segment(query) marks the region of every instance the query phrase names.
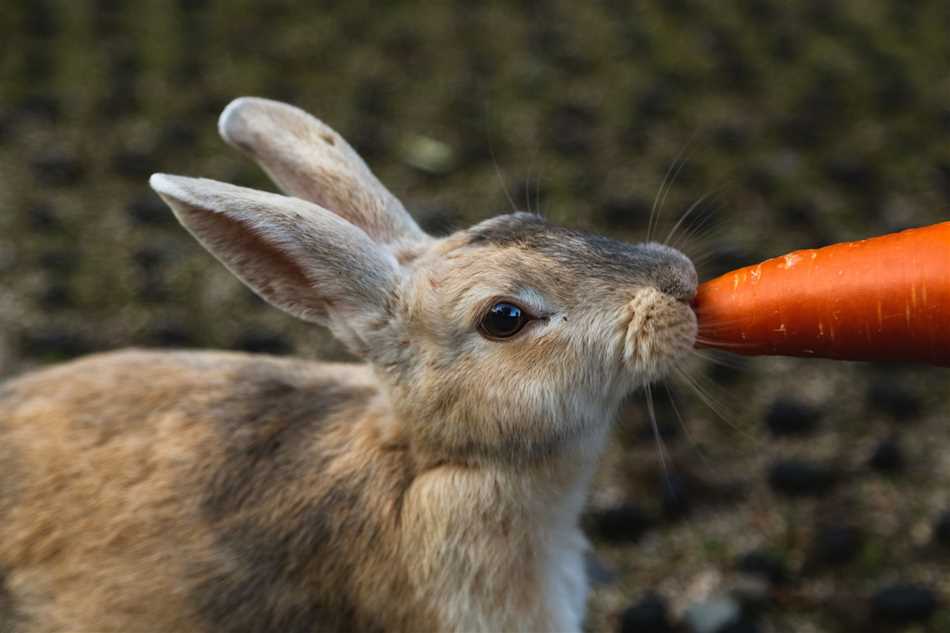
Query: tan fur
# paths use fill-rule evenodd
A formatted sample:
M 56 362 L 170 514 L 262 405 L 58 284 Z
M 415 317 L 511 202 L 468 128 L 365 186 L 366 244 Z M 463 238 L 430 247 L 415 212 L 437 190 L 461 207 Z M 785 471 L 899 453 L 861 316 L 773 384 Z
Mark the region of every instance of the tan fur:
M 695 289 L 695 270 L 681 254 L 657 244 L 632 246 L 555 227 L 527 214 L 501 216 L 439 241 L 424 235 L 343 140 L 321 123 L 288 105 L 242 98 L 226 110 L 221 122 L 223 136 L 257 158 L 277 182 L 302 200 L 207 181 L 160 175 L 151 181 L 189 231 L 261 296 L 291 313 L 327 326 L 368 364 L 325 364 L 240 354 L 130 351 L 101 355 L 33 373 L 0 387 L 0 633 L 128 632 L 309 633 L 320 631 L 580 631 L 587 589 L 583 561 L 586 544 L 576 523 L 612 417 L 626 393 L 666 372 L 695 339 L 695 319 L 687 303 Z M 484 311 L 499 300 L 514 301 L 537 318 L 509 340 L 491 340 L 478 333 Z
M 348 559 L 359 574 L 347 588 L 338 577 L 314 578 L 315 588 L 351 594 L 365 606 L 368 621 L 354 620 L 362 631 L 381 624 L 389 630 L 435 630 L 451 624 L 435 615 L 432 603 L 469 599 L 478 593 L 501 614 L 516 614 L 516 620 L 477 620 L 463 607 L 447 605 L 462 626 L 517 628 L 532 620 L 539 630 L 551 630 L 537 589 L 544 584 L 535 521 L 563 502 L 583 464 L 551 462 L 536 469 L 493 472 L 457 464 L 418 466 L 405 439 L 394 434 L 367 367 L 308 363 L 226 353 L 162 353 L 130 351 L 92 357 L 13 381 L 4 389 L 4 444 L 19 456 L 19 472 L 28 474 L 0 528 L 0 568 L 12 570 L 7 579 L 29 631 L 202 631 L 201 617 L 190 598 L 227 558 L 226 524 L 240 520 L 229 516 L 216 525 L 201 508 L 208 480 L 225 459 L 217 433 L 229 423 L 215 411 L 234 398 L 234 387 L 254 391 L 254 381 L 277 375 L 317 394 L 328 380 L 368 392 L 365 401 L 334 412 L 310 450 L 337 454 L 318 477 L 290 483 L 265 505 L 241 511 L 262 529 L 285 513 L 327 495 L 337 481 L 358 479 L 366 496 L 360 519 L 372 521 L 375 529 L 352 530 L 334 544 L 333 556 Z M 296 417 L 299 411 L 277 409 L 273 417 Z M 338 507 L 332 512 L 343 515 L 356 508 Z M 382 622 L 372 615 L 385 612 Z

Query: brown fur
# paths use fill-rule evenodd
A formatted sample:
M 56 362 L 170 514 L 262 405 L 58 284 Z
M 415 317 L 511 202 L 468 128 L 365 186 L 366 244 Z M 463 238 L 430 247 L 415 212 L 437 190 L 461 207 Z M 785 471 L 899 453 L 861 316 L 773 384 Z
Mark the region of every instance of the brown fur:
M 0 633 L 315 633 L 319 631 L 580 631 L 587 589 L 578 516 L 611 420 L 626 393 L 669 370 L 695 338 L 696 320 L 687 303 L 695 290 L 695 271 L 684 255 L 659 244 L 632 245 L 553 226 L 527 213 L 502 216 L 440 240 L 426 236 L 341 137 L 290 105 L 243 98 L 227 108 L 219 124 L 225 139 L 255 157 L 294 198 L 198 179 L 157 175 L 150 181 L 186 228 L 231 270 L 268 301 L 292 314 L 326 326 L 367 365 L 324 364 L 231 353 L 129 351 L 101 355 L 37 372 L 0 386 Z M 505 341 L 481 336 L 478 321 L 499 301 L 519 303 L 532 317 L 520 332 Z
M 163 354 L 135 351 L 97 356 L 12 382 L 3 403 L 8 443 L 31 467 L 24 495 L 32 500 L 0 525 L 0 568 L 15 569 L 9 581 L 24 596 L 58 595 L 55 621 L 26 601 L 23 610 L 34 631 L 129 631 L 128 616 L 135 614 L 135 631 L 312 631 L 317 622 L 328 630 L 378 630 L 395 623 L 380 621 L 364 607 L 405 582 L 392 558 L 399 549 L 385 540 L 399 520 L 399 502 L 413 473 L 405 448 L 394 441 L 354 454 L 349 448 L 358 432 L 378 437 L 372 407 L 376 392 L 364 367 L 313 364 L 231 354 Z M 97 561 L 82 583 L 71 582 L 76 559 Z M 71 413 L 79 409 L 96 413 L 79 417 Z M 49 440 L 29 442 L 38 432 Z M 371 600 L 356 599 L 362 592 L 374 596 Z
M 475 568 L 484 562 L 476 544 L 456 551 L 426 552 L 427 544 L 441 550 L 443 540 L 477 543 L 496 552 L 516 550 L 522 558 L 492 565 L 531 565 L 532 539 L 517 526 L 537 510 L 505 502 L 520 495 L 502 473 L 489 475 L 461 464 L 418 464 L 402 437 L 392 435 L 368 370 L 364 366 L 316 364 L 239 354 L 129 351 L 95 356 L 24 377 L 9 384 L 0 403 L 5 419 L 5 444 L 21 456 L 28 471 L 21 495 L 30 501 L 17 507 L 0 526 L 0 569 L 14 570 L 6 580 L 23 602 L 19 609 L 25 632 L 218 631 L 226 633 L 276 631 L 292 633 L 328 630 L 435 630 L 439 621 L 407 593 L 407 587 L 437 578 L 439 571 L 418 563 L 456 555 Z M 538 603 L 532 583 L 506 584 L 497 601 L 517 601 L 529 611 Z M 11 593 L 0 593 L 0 621 L 9 626 L 13 611 Z M 569 474 L 549 463 L 543 480 L 556 470 L 569 481 Z M 472 534 L 452 534 L 462 523 Z M 49 609 L 48 596 L 55 596 L 55 609 Z

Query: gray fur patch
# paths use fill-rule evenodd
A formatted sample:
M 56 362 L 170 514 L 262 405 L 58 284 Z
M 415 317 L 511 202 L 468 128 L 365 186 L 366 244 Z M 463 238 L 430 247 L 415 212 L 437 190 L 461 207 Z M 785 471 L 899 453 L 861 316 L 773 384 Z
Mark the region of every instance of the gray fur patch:
M 305 473 L 321 467 L 311 449 L 314 438 L 324 429 L 327 419 L 344 403 L 369 399 L 374 393 L 373 389 L 344 387 L 334 382 L 302 388 L 295 384 L 292 376 L 278 372 L 267 374 L 259 367 L 236 379 L 237 390 L 214 406 L 219 429 L 225 448 L 225 462 L 208 484 L 204 508 L 210 519 L 220 518 L 251 508 L 278 489 Z
M 366 517 L 360 508 L 365 481 L 358 477 L 330 483 L 323 489 L 310 491 L 309 485 L 325 468 L 329 457 L 315 447 L 329 417 L 343 402 L 362 401 L 372 397 L 373 389 L 345 387 L 335 383 L 302 387 L 289 375 L 279 371 L 269 374 L 258 367 L 236 382 L 241 387 L 217 405 L 220 440 L 225 444 L 224 461 L 205 483 L 203 506 L 204 517 L 213 527 L 221 556 L 194 569 L 199 581 L 192 595 L 195 607 L 211 630 L 227 633 L 255 633 L 259 632 L 308 633 L 318 630 L 379 630 L 371 614 L 360 613 L 347 591 L 346 580 L 353 572 L 352 562 L 342 555 L 343 543 L 359 537 L 361 531 L 370 529 L 356 517 Z
M 21 616 L 18 611 L 13 597 L 7 585 L 5 572 L 0 568 L 0 633 L 15 633 L 20 629 L 19 625 L 22 621 Z
M 527 213 L 516 213 L 491 219 L 470 229 L 469 245 L 514 246 L 534 251 L 568 268 L 571 273 L 581 278 L 593 278 L 617 285 L 636 286 L 647 285 L 678 298 L 690 298 L 695 288 L 695 271 L 687 258 L 677 251 L 658 244 L 631 244 L 550 224 L 540 216 Z
M 527 244 L 535 241 L 538 236 L 561 228 L 547 223 L 542 216 L 523 212 L 498 216 L 477 225 L 469 229 L 469 243 L 473 245 L 482 244 L 489 244 L 499 246 L 506 246 L 518 244 Z

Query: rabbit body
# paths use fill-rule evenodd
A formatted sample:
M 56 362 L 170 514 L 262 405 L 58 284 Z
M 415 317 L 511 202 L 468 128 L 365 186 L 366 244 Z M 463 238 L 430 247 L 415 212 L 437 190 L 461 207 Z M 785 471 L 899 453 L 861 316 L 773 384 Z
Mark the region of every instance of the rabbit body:
M 389 409 L 368 366 L 312 363 L 236 353 L 131 351 L 98 355 L 20 378 L 0 390 L 0 467 L 0 563 L 7 601 L 0 604 L 0 630 L 18 632 L 282 631 L 577 630 L 586 588 L 582 565 L 583 540 L 574 523 L 557 519 L 574 514 L 581 495 L 565 480 L 563 497 L 548 483 L 532 485 L 530 474 L 420 463 L 392 425 Z M 540 510 L 555 520 L 533 526 Z
M 320 631 L 581 631 L 586 600 L 585 543 L 577 522 L 611 420 L 628 392 L 666 373 L 695 341 L 695 271 L 686 256 L 661 244 L 632 245 L 557 227 L 532 214 L 505 214 L 438 240 L 425 234 L 338 134 L 300 109 L 263 99 L 242 98 L 227 107 L 218 125 L 225 140 L 254 157 L 290 197 L 203 180 L 156 174 L 150 182 L 186 228 L 215 256 L 259 295 L 297 317 L 326 326 L 367 364 L 328 364 L 233 353 L 124 351 L 99 355 L 25 375 L 0 386 L 0 633 L 212 632 L 229 633 L 314 633 Z

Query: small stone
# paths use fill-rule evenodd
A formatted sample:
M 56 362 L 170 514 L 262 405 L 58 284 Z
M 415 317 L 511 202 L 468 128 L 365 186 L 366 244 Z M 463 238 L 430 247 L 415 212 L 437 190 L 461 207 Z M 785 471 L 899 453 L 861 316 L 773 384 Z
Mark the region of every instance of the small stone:
M 597 120 L 597 113 L 585 105 L 574 103 L 560 104 L 548 115 L 545 125 L 548 144 L 559 154 L 572 157 L 589 152 L 593 141 L 593 135 Z
M 18 102 L 17 113 L 26 118 L 31 119 L 42 120 L 49 123 L 54 123 L 60 118 L 62 111 L 62 107 L 60 101 L 56 98 L 47 94 L 33 94 L 23 98 Z
M 905 463 L 902 451 L 900 445 L 896 439 L 885 439 L 878 444 L 871 456 L 868 462 L 869 466 L 873 469 L 880 472 L 893 474 L 903 469 Z
M 746 617 L 740 617 L 739 619 L 717 630 L 716 633 L 760 633 L 761 629 L 758 623 L 753 620 Z
M 81 333 L 55 327 L 49 327 L 25 333 L 20 338 L 20 349 L 23 356 L 30 358 L 41 358 L 49 360 L 62 360 L 87 354 L 95 349 L 93 343 Z
M 620 633 L 672 633 L 674 629 L 670 621 L 668 605 L 662 596 L 653 592 L 649 592 L 638 602 L 622 612 Z
M 158 273 L 163 265 L 166 261 L 166 254 L 160 249 L 152 246 L 140 248 L 132 255 L 132 259 L 140 270 L 145 274 L 150 275 Z
M 771 196 L 775 194 L 780 186 L 780 181 L 774 170 L 762 165 L 755 165 L 750 167 L 745 177 L 746 183 L 750 189 L 764 196 Z
M 780 121 L 777 126 L 778 131 L 783 141 L 792 147 L 810 150 L 821 144 L 822 138 L 821 130 L 829 128 L 829 124 L 823 120 L 820 113 L 816 112 L 812 105 L 806 103 L 803 108 L 799 109 L 784 116 L 784 120 Z
M 771 404 L 766 414 L 765 421 L 770 432 L 776 436 L 786 436 L 807 435 L 816 429 L 820 415 L 817 409 L 802 402 L 788 398 L 778 398 Z
M 161 200 L 157 195 L 152 195 L 148 194 L 135 199 L 128 204 L 127 211 L 131 219 L 138 224 L 152 226 L 170 224 L 174 223 L 175 217 L 171 211 Z
M 45 47 L 31 49 L 26 53 L 25 58 L 20 70 L 22 76 L 37 84 L 47 83 L 53 75 L 55 67 L 55 61 L 49 49 Z
M 79 267 L 79 255 L 74 251 L 66 249 L 60 249 L 58 250 L 52 250 L 42 253 L 38 259 L 38 266 L 47 272 L 57 276 L 63 276 L 75 270 Z
M 134 150 L 124 150 L 115 154 L 112 159 L 112 167 L 114 172 L 118 175 L 128 180 L 144 182 L 151 174 L 158 170 L 157 164 L 153 157 L 148 153 Z
M 92 28 L 96 36 L 104 40 L 111 41 L 122 31 L 123 25 L 119 9 L 113 5 L 119 4 L 113 0 L 98 0 L 95 4 L 97 5 L 97 9 L 91 13 L 92 23 Z
M 614 197 L 607 200 L 600 206 L 599 213 L 604 224 L 609 228 L 626 229 L 639 229 L 646 226 L 651 212 L 651 204 L 644 198 L 636 196 L 628 197 Z
M 684 614 L 684 620 L 690 633 L 720 633 L 737 624 L 743 619 L 741 607 L 736 600 L 728 596 L 718 596 L 697 604 L 689 605 Z
M 773 585 L 779 585 L 787 583 L 790 577 L 789 569 L 784 559 L 766 551 L 760 550 L 753 550 L 742 555 L 738 560 L 736 565 L 738 570 L 747 574 L 763 577 Z
M 293 352 L 293 346 L 290 341 L 277 333 L 260 331 L 246 332 L 239 337 L 235 344 L 236 349 L 252 353 L 268 354 L 273 355 L 286 355 Z
M 936 523 L 934 529 L 934 540 L 939 544 L 943 546 L 950 547 L 950 511 L 946 511 L 941 514 Z
M 180 61 L 174 69 L 174 77 L 177 82 L 184 84 L 196 85 L 205 80 L 207 73 L 206 65 L 201 59 L 194 55 L 189 55 Z
M 859 552 L 863 541 L 863 536 L 860 530 L 851 526 L 826 526 L 818 529 L 815 535 L 812 550 L 812 558 L 815 563 L 823 565 L 842 565 L 853 561 Z
M 446 174 L 455 166 L 455 150 L 448 144 L 439 140 L 423 135 L 416 135 L 405 140 L 402 146 L 404 160 L 410 165 L 421 171 L 432 174 Z
M 678 475 L 672 473 L 668 473 L 662 479 L 662 496 L 663 514 L 668 518 L 680 518 L 688 514 L 691 506 L 689 485 L 686 479 Z
M 874 168 L 871 164 L 853 156 L 834 159 L 826 165 L 826 172 L 830 178 L 843 188 L 864 192 L 872 191 L 876 189 L 879 180 Z
M 591 512 L 585 516 L 584 524 L 591 537 L 597 540 L 610 543 L 632 543 L 638 541 L 642 536 L 652 525 L 653 521 L 640 506 L 633 504 L 626 504 L 615 507 Z
M 788 203 L 781 208 L 780 212 L 786 223 L 793 226 L 814 229 L 818 223 L 818 218 L 822 215 L 813 200 L 805 199 L 798 199 Z
M 141 102 L 133 85 L 125 85 L 115 80 L 99 102 L 97 114 L 101 120 L 111 121 L 132 116 L 139 112 L 141 108 Z M 134 178 L 126 173 L 122 166 L 116 167 L 117 163 L 113 162 L 114 170 L 124 177 L 131 179 Z
M 708 363 L 708 367 L 707 371 L 710 378 L 717 384 L 727 386 L 734 385 L 738 382 L 745 376 L 749 375 L 747 369 L 748 361 L 744 358 L 737 356 L 731 354 L 727 361 L 713 362 Z
M 53 233 L 63 230 L 63 225 L 58 213 L 53 207 L 47 204 L 38 204 L 27 208 L 26 213 L 30 226 L 38 232 L 45 233 Z
M 157 326 L 150 331 L 146 336 L 146 340 L 149 345 L 154 345 L 160 347 L 179 348 L 194 347 L 197 342 L 194 337 L 187 329 L 180 325 L 175 323 L 165 323 Z
M 372 78 L 361 82 L 357 84 L 353 99 L 354 107 L 363 117 L 381 119 L 391 115 L 393 99 L 397 91 L 383 80 L 379 78 Z
M 744 127 L 737 125 L 725 124 L 713 130 L 713 145 L 720 149 L 731 151 L 742 149 L 748 145 L 749 135 Z
M 868 401 L 871 406 L 899 421 L 909 420 L 920 416 L 922 407 L 919 398 L 905 387 L 892 381 L 880 381 L 871 385 L 868 391 Z
M 71 307 L 75 304 L 72 291 L 68 284 L 61 282 L 52 282 L 43 291 L 39 299 L 40 305 L 46 310 L 59 310 Z
M 901 71 L 896 74 L 892 73 L 878 81 L 874 96 L 881 112 L 892 114 L 904 109 L 912 104 L 917 95 L 914 84 Z
M 593 587 L 612 585 L 617 581 L 618 575 L 614 570 L 609 567 L 592 551 L 588 551 L 585 557 L 585 565 L 588 579 Z
M 142 281 L 136 289 L 136 296 L 141 302 L 151 304 L 157 304 L 162 303 L 168 300 L 171 294 L 167 285 L 161 277 L 156 275 L 147 275 Z
M 740 574 L 730 581 L 728 593 L 742 605 L 744 611 L 755 613 L 763 612 L 770 605 L 772 594 L 770 585 L 766 579 L 758 576 Z
M 920 585 L 907 583 L 908 584 L 896 584 L 879 590 L 871 599 L 872 610 L 874 615 L 895 624 L 905 624 L 927 620 L 932 616 L 937 607 L 937 599 L 933 590 Z
M 206 10 L 209 4 L 208 0 L 179 0 L 178 4 L 183 12 L 197 12 Z
M 78 158 L 58 150 L 52 150 L 31 161 L 31 165 L 35 176 L 41 184 L 56 187 L 65 187 L 74 186 L 82 182 L 86 175 L 86 170 Z
M 675 109 L 676 94 L 674 89 L 666 82 L 656 80 L 639 98 L 636 107 L 638 118 L 648 121 L 665 118 Z
M 183 123 L 178 122 L 174 122 L 169 124 L 162 130 L 158 144 L 160 149 L 166 151 L 172 151 L 190 148 L 197 142 L 198 136 L 197 132 L 191 127 Z
M 946 198 L 950 198 L 950 160 L 945 161 L 939 161 L 934 167 L 934 173 L 936 184 Z
M 776 462 L 771 466 L 769 474 L 769 485 L 777 492 L 792 497 L 817 496 L 829 492 L 836 482 L 836 473 L 827 466 L 810 461 L 795 459 L 788 459 Z
M 8 142 L 12 136 L 13 124 L 10 116 L 0 111 L 0 146 Z
M 60 14 L 51 6 L 49 2 L 41 1 L 32 1 L 23 5 L 26 9 L 24 17 L 24 31 L 33 37 L 43 40 L 49 39 L 54 37 L 61 32 L 60 24 L 57 18 Z

